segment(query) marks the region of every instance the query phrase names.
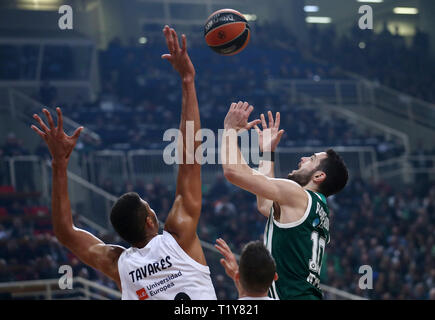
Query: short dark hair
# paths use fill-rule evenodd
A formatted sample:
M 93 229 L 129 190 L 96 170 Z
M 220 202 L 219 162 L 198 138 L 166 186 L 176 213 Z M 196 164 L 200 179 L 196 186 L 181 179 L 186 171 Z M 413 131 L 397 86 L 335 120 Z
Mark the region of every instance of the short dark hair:
M 326 174 L 326 178 L 319 186 L 319 192 L 323 194 L 327 197 L 337 193 L 343 189 L 347 183 L 348 179 L 348 171 L 346 166 L 343 160 L 340 155 L 336 153 L 333 149 L 326 150 L 327 156 L 326 158 L 322 159 L 318 167 L 318 170 L 322 171 Z
M 140 196 L 134 192 L 130 192 L 123 195 L 116 201 L 111 210 L 110 219 L 113 227 L 118 234 L 122 238 L 130 244 L 133 245 L 138 243 L 146 238 L 146 229 L 145 231 L 146 219 L 148 214 L 144 205 L 142 204 Z
M 261 241 L 250 241 L 243 249 L 241 254 L 239 268 L 240 278 L 240 282 L 244 289 L 250 293 L 261 294 L 267 291 L 270 287 L 274 278 L 276 270 L 276 265 L 274 260 L 270 253 Z

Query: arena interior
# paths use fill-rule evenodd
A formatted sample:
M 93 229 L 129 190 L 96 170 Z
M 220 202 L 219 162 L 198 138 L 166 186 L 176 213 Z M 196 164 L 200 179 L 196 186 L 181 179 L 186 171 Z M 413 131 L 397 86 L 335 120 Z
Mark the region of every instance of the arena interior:
M 44 143 L 30 128 L 33 113 L 40 113 L 44 106 L 52 110 L 61 106 L 64 116 L 64 126 L 69 134 L 81 124 L 85 127 L 68 167 L 70 197 L 75 225 L 87 230 L 109 243 L 126 245 L 113 231 L 108 216 L 114 201 L 125 192 L 134 191 L 149 202 L 163 222 L 174 200 L 177 166 L 164 164 L 162 153 L 169 142 L 163 139 L 164 130 L 180 126 L 181 88 L 178 76 L 160 56 L 167 51 L 162 29 L 166 23 L 187 36 L 189 53 L 196 70 L 196 82 L 202 126 L 218 133 L 231 102 L 242 100 L 254 105 L 256 115 L 270 110 L 281 112 L 281 127 L 286 130 L 276 154 L 277 176 L 284 177 L 297 166 L 300 157 L 332 147 L 342 155 L 349 169 L 350 179 L 343 192 L 329 198 L 331 239 L 322 269 L 321 281 L 326 299 L 435 300 L 435 2 L 431 0 L 291 0 L 262 1 L 257 0 L 7 0 L 0 2 L 0 298 L 5 299 L 120 299 L 120 292 L 113 281 L 79 261 L 54 238 L 51 222 L 51 177 L 50 156 Z M 220 164 L 206 164 L 202 167 L 203 201 L 198 233 L 203 245 L 218 299 L 237 299 L 237 291 L 219 262 L 221 255 L 212 247 L 218 237 L 223 237 L 237 254 L 248 241 L 262 239 L 266 220 L 256 209 L 256 197 L 226 182 Z M 211 13 L 221 8 L 233 8 L 246 16 L 252 32 L 249 43 L 243 51 L 233 56 L 221 56 L 209 49 L 204 40 L 204 22 Z M 66 291 L 59 288 L 59 268 L 63 265 L 73 266 L 74 288 Z M 73 8 L 73 28 L 64 30 L 59 28 L 59 7 L 66 4 Z M 359 267 L 367 264 L 373 268 L 373 289 L 361 289 Z M 373 14 L 373 28 L 361 29 L 359 7 L 369 4 Z

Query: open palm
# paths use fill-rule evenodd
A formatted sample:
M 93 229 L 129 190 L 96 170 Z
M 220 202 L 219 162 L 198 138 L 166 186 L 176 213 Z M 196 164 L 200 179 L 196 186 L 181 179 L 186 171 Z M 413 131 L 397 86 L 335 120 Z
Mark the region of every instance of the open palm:
M 58 119 L 57 127 L 55 127 L 54 122 L 50 113 L 45 107 L 42 111 L 45 115 L 47 119 L 49 127 L 45 124 L 43 120 L 36 114 L 33 115 L 33 117 L 39 124 L 42 130 L 40 130 L 37 126 L 33 125 L 31 127 L 46 143 L 53 159 L 54 160 L 68 160 L 76 144 L 81 132 L 84 128 L 82 127 L 77 128 L 72 136 L 68 136 L 63 129 L 63 122 L 62 113 L 60 108 L 56 108 Z
M 182 38 L 182 47 L 180 47 L 177 34 L 175 30 L 166 25 L 163 30 L 169 52 L 169 54 L 163 54 L 162 58 L 169 61 L 173 67 L 180 75 L 185 81 L 190 81 L 194 79 L 195 75 L 195 70 L 193 65 L 187 52 L 187 48 L 186 37 L 183 33 Z
M 262 131 L 256 124 L 254 127 L 259 136 L 259 144 L 261 152 L 266 152 L 270 151 L 274 152 L 284 132 L 284 129 L 279 130 L 280 120 L 280 114 L 278 111 L 276 114 L 275 120 L 273 119 L 273 115 L 271 111 L 268 111 L 269 126 L 267 125 L 264 114 L 260 116 L 262 127 Z

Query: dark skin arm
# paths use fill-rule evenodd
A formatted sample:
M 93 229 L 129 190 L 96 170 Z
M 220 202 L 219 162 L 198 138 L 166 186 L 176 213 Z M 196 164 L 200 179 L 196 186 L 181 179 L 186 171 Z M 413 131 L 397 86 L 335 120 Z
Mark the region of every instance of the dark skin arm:
M 48 121 L 48 127 L 36 113 L 33 117 L 39 123 L 41 130 L 34 125 L 30 126 L 46 143 L 52 157 L 52 221 L 54 234 L 62 245 L 66 247 L 84 263 L 103 273 L 117 283 L 119 289 L 121 289 L 117 263 L 118 259 L 124 248 L 114 245 L 108 245 L 90 233 L 74 226 L 72 218 L 70 202 L 68 192 L 68 186 L 67 169 L 70 156 L 76 144 L 83 127 L 78 128 L 72 136 L 67 136 L 63 130 L 63 125 L 61 109 L 57 107 L 58 123 L 56 128 L 54 122 L 48 110 L 42 109 Z
M 176 200 L 170 213 L 165 223 L 165 230 L 171 233 L 186 253 L 199 263 L 206 265 L 205 259 L 199 239 L 196 232 L 197 227 L 200 216 L 202 203 L 201 180 L 201 165 L 195 160 L 195 152 L 202 142 L 194 141 L 195 134 L 201 129 L 199 112 L 195 86 L 195 70 L 187 52 L 186 41 L 185 35 L 182 35 L 182 46 L 180 47 L 177 34 L 174 29 L 165 26 L 164 31 L 167 44 L 169 50 L 169 54 L 164 54 L 162 58 L 168 60 L 181 77 L 182 85 L 182 105 L 180 125 L 179 129 L 182 136 L 179 140 L 179 154 L 182 155 L 182 162 L 178 168 L 176 195 Z M 189 137 L 189 131 L 194 133 Z M 193 129 L 189 130 L 190 125 Z

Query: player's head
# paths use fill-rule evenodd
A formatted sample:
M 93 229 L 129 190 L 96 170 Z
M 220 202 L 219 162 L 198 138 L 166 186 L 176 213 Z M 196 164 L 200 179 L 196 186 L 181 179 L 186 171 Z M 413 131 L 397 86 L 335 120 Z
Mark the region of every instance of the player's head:
M 111 210 L 110 219 L 113 227 L 118 234 L 122 238 L 131 245 L 135 246 L 146 240 L 147 236 L 158 232 L 159 224 L 156 214 L 150 207 L 148 203 L 139 197 L 138 193 L 130 192 L 121 196 L 115 203 Z
M 348 179 L 348 170 L 342 158 L 333 149 L 329 149 L 325 152 L 316 153 L 308 157 L 302 157 L 297 169 L 288 174 L 288 178 L 298 183 L 303 187 L 307 185 L 311 182 L 317 187 L 317 191 L 323 194 L 327 197 L 337 193 L 345 187 Z
M 257 296 L 266 295 L 273 281 L 278 279 L 276 272 L 276 265 L 274 260 L 270 253 L 261 241 L 250 241 L 243 249 L 240 257 L 239 268 L 236 278 L 244 290 L 248 295 Z

